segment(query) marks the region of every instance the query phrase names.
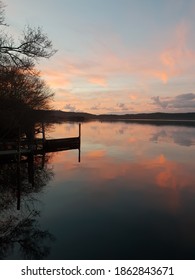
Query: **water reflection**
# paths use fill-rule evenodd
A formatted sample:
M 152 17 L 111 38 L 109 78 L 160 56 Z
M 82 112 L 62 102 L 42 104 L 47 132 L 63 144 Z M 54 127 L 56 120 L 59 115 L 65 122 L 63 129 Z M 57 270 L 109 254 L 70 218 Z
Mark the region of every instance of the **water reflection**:
M 45 200 L 49 202 L 52 196 L 58 201 L 58 205 L 46 208 L 52 217 L 50 221 L 51 228 L 55 228 L 55 235 L 58 240 L 53 249 L 49 258 L 75 259 L 182 259 L 195 257 L 195 222 L 193 214 L 195 210 L 195 203 L 194 146 L 195 128 L 168 126 L 158 126 L 118 123 L 99 123 L 95 122 L 83 124 L 82 131 L 82 163 L 79 165 L 74 162 L 75 157 L 74 153 L 60 154 L 55 158 L 56 188 Z M 57 128 L 58 132 L 65 129 L 65 124 Z M 61 217 L 62 223 L 54 222 L 57 218 Z M 191 145 L 183 145 L 185 141 L 190 141 Z M 74 126 L 70 132 L 74 134 Z M 175 140 L 174 135 L 177 135 L 177 143 Z M 42 219 L 47 224 L 48 220 Z M 61 247 L 67 249 L 62 251 Z
M 162 129 L 153 134 L 150 140 L 156 142 L 163 141 L 163 140 L 167 142 L 168 141 L 172 141 L 176 144 L 183 146 L 190 146 L 195 145 L 195 133 L 194 129 L 186 128 L 179 128 L 177 126 L 175 130 L 175 128 L 169 129 L 171 128 L 163 129 Z
M 34 156 L 33 154 L 29 154 L 20 160 L 15 162 L 7 160 L 6 159 L 0 163 L 0 209 L 1 216 L 0 225 L 0 258 L 4 259 L 15 253 L 20 254 L 21 258 L 32 259 L 41 259 L 46 257 L 49 253 L 48 241 L 53 240 L 53 236 L 46 230 L 42 230 L 40 225 L 37 219 L 40 215 L 40 211 L 37 207 L 37 203 L 35 208 L 35 203 L 38 199 L 36 194 L 42 191 L 43 189 L 53 177 L 53 170 L 49 165 L 50 155 Z M 21 211 L 17 212 L 16 209 Z
M 24 163 L 25 168 L 21 166 L 21 206 L 20 215 L 27 215 L 24 209 L 29 208 L 30 219 L 35 220 L 38 224 L 29 221 L 29 228 L 25 232 L 26 224 L 21 229 L 18 239 L 22 239 L 20 234 L 32 233 L 32 237 L 40 234 L 34 234 L 32 228 L 49 230 L 42 234 L 46 241 L 31 238 L 38 244 L 40 255 L 30 253 L 26 258 L 65 259 L 195 259 L 195 220 L 193 214 L 195 210 L 195 180 L 194 165 L 195 151 L 194 147 L 195 131 L 193 127 L 143 125 L 126 123 L 106 123 L 92 122 L 82 124 L 82 161 L 77 163 L 77 151 L 63 151 L 53 154 L 52 158 L 46 160 L 43 166 L 55 176 L 45 180 L 35 180 L 29 179 L 28 160 Z M 15 175 L 6 177 L 1 185 L 2 199 L 3 211 L 9 225 L 9 211 L 18 218 L 16 210 L 17 198 L 13 195 L 17 192 Z M 77 134 L 78 124 L 62 124 L 56 126 L 50 137 L 57 138 L 65 135 L 70 136 Z M 45 179 L 47 175 L 41 174 L 42 158 L 34 159 L 34 169 L 33 173 Z M 2 258 L 22 258 L 18 254 L 10 251 L 11 244 L 4 255 L 2 251 Z M 37 214 L 39 204 L 35 200 L 31 200 L 31 195 L 44 206 L 39 218 Z M 16 173 L 18 167 L 13 165 L 8 168 Z M 14 233 L 12 238 L 7 234 L 9 240 L 18 240 Z M 51 238 L 50 233 L 55 237 L 55 242 L 49 243 Z M 11 186 L 15 184 L 15 187 L 3 188 L 4 184 Z M 36 160 L 40 171 L 36 172 Z M 50 251 L 42 248 L 50 246 Z M 26 216 L 20 217 L 24 222 Z M 9 172 L 5 169 L 2 174 Z M 47 191 L 42 192 L 43 188 Z

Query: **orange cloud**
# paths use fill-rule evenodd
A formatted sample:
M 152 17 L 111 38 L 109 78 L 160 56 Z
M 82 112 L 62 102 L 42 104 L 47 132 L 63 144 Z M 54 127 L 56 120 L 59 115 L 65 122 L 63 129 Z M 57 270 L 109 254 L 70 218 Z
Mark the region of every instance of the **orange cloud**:
M 160 57 L 163 64 L 172 68 L 175 66 L 175 60 L 171 52 L 172 52 L 171 50 L 167 50 L 165 51 L 162 53 L 161 53 Z
M 131 137 L 128 139 L 128 143 L 136 143 L 138 141 L 135 137 Z
M 183 22 L 178 25 L 174 35 L 172 41 L 169 42 L 169 46 L 163 50 L 160 54 L 160 60 L 162 64 L 163 68 L 164 66 L 166 70 L 165 82 L 169 78 L 174 77 L 185 74 L 186 73 L 190 71 L 190 67 L 194 64 L 195 60 L 195 52 L 188 47 L 189 33 L 189 29 L 190 29 L 187 23 Z
M 163 72 L 156 72 L 155 75 L 161 79 L 164 84 L 165 82 L 165 85 L 168 81 L 168 74 L 167 73 L 162 71 Z
M 46 81 L 49 86 L 53 88 L 66 88 L 70 86 L 71 85 L 71 81 L 67 76 L 62 73 L 61 72 L 50 69 L 46 69 L 42 71 L 41 74 Z
M 163 84 L 167 84 L 173 77 L 178 77 L 186 75 L 189 79 L 193 75 L 192 71 L 195 60 L 195 52 L 189 48 L 188 44 L 190 28 L 187 23 L 183 22 L 175 29 L 170 31 L 169 35 L 167 35 L 167 40 L 162 41 L 161 49 L 149 50 L 145 54 L 142 50 L 132 53 L 121 43 L 120 38 L 114 38 L 115 47 L 103 48 L 97 46 L 96 56 L 90 56 L 85 60 L 82 58 L 65 54 L 56 55 L 52 68 L 49 63 L 42 74 L 50 86 L 56 88 L 56 96 L 59 96 L 56 101 L 56 109 L 62 109 L 61 104 L 69 103 L 80 111 L 86 111 L 92 113 L 99 113 L 118 112 L 116 104 L 121 103 L 126 103 L 129 112 L 153 111 L 154 107 L 148 104 L 149 102 L 146 97 L 151 95 L 155 89 L 153 81 L 159 81 Z M 66 89 L 68 88 L 72 90 L 71 94 L 63 96 L 59 94 L 59 88 Z M 98 108 L 94 104 L 101 104 Z M 118 93 L 114 88 L 119 88 Z M 122 53 L 117 50 L 124 50 Z M 99 91 L 96 89 L 100 87 Z M 161 86 L 159 82 L 158 86 Z
M 137 98 L 137 96 L 133 94 L 131 94 L 130 97 L 131 100 L 136 100 Z
M 105 87 L 107 84 L 107 80 L 106 82 L 105 78 L 97 76 L 93 76 L 89 78 L 88 77 L 88 81 L 93 84 L 100 85 L 100 86 Z

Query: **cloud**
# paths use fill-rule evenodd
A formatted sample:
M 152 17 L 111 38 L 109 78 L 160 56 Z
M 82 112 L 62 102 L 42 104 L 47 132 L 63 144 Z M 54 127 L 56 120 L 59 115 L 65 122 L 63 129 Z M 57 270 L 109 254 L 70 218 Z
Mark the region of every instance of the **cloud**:
M 50 69 L 44 69 L 46 70 L 42 70 L 41 74 L 48 84 L 50 86 L 53 88 L 66 88 L 70 86 L 71 84 L 71 79 L 62 72 Z
M 190 111 L 195 109 L 195 94 L 193 93 L 188 93 L 184 94 L 181 94 L 176 96 L 172 98 L 171 97 L 161 98 L 158 96 L 154 96 L 151 98 L 153 101 L 152 105 L 154 105 L 158 107 L 158 108 L 165 109 L 174 110 L 174 109 L 182 111 Z
M 107 82 L 105 78 L 104 77 L 96 76 L 92 76 L 88 78 L 88 80 L 90 83 L 104 87 L 107 85 Z
M 95 111 L 102 109 L 100 108 L 101 104 L 99 103 L 100 104 L 96 104 L 90 107 L 90 110 Z
M 172 101 L 172 104 L 170 106 L 174 108 L 182 108 L 180 109 L 184 108 L 195 109 L 195 94 L 193 93 L 186 93 L 188 94 L 184 94 L 176 96 Z
M 194 110 L 194 99 L 190 99 L 191 95 L 182 97 L 160 97 L 165 88 L 173 95 L 177 94 L 179 80 L 183 92 L 189 89 L 193 81 L 195 57 L 195 53 L 190 44 L 190 29 L 189 22 L 182 21 L 175 27 L 166 32 L 166 38 L 159 34 L 159 43 L 156 49 L 140 49 L 133 50 L 123 43 L 120 37 L 116 37 L 115 45 L 109 44 L 109 47 L 100 47 L 97 43 L 94 54 L 89 53 L 87 57 L 80 56 L 79 53 L 71 53 L 60 52 L 55 57 L 55 62 L 52 66 L 52 70 L 48 70 L 51 64 L 47 64 L 43 73 L 50 85 L 55 88 L 56 94 L 56 108 L 61 108 L 68 103 L 72 106 L 80 110 L 95 113 L 124 113 L 149 112 L 153 111 L 154 107 L 164 110 Z M 72 94 L 62 94 L 59 89 L 68 90 Z M 152 103 L 147 102 L 153 94 Z M 154 42 L 158 39 L 154 36 Z
M 190 100 L 194 100 L 195 98 L 195 94 L 193 93 L 185 93 L 187 94 L 183 94 L 176 96 L 176 99 L 182 101 Z
M 190 48 L 190 41 L 192 36 L 190 36 L 190 31 L 191 31 L 189 23 L 187 21 L 183 20 L 177 25 L 176 29 L 172 33 L 172 39 L 170 39 L 168 44 L 167 45 L 160 54 L 160 59 L 163 70 L 164 68 L 164 73 L 166 73 L 166 80 L 167 80 L 173 77 L 180 77 L 186 75 L 192 75 L 193 68 L 195 61 L 195 53 L 194 49 Z
M 75 106 L 74 106 L 70 104 L 66 104 L 64 107 L 64 110 L 67 110 L 71 112 L 76 112 L 77 111 Z
M 169 101 L 161 101 L 159 96 L 155 96 L 151 98 L 154 102 L 153 104 L 159 106 L 161 108 L 166 109 L 169 103 Z
M 121 109 L 119 110 L 126 111 L 128 110 L 128 106 L 127 108 L 126 104 L 122 103 L 118 103 L 117 106 L 118 107 Z

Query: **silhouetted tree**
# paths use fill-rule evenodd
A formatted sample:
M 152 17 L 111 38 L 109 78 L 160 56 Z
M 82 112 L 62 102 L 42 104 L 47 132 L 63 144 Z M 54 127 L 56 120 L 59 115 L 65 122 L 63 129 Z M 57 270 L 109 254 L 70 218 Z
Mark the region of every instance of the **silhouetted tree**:
M 12 109 L 20 109 L 18 110 L 25 109 L 31 109 L 35 110 L 44 109 L 50 109 L 49 103 L 54 95 L 53 93 L 46 84 L 43 79 L 41 79 L 39 72 L 34 70 L 29 72 L 19 68 L 15 67 L 9 68 L 0 68 L 0 109 L 6 108 L 6 110 Z
M 51 40 L 49 40 L 46 34 L 44 34 L 40 27 L 36 28 L 32 28 L 28 26 L 24 29 L 22 38 L 19 41 L 19 43 L 16 43 L 13 37 L 7 35 L 4 30 L 5 30 L 4 5 L 0 0 L 0 27 L 4 26 L 4 28 L 0 32 L 0 66 L 5 67 L 9 67 L 14 65 L 20 68 L 29 69 L 33 68 L 37 59 L 42 58 L 48 58 L 52 56 L 56 52 L 53 48 Z
M 26 130 L 25 135 L 29 134 L 31 139 L 33 133 L 35 121 L 35 110 L 41 110 L 50 109 L 49 103 L 54 95 L 41 78 L 39 72 L 34 69 L 35 63 L 39 58 L 49 58 L 56 52 L 52 46 L 52 42 L 48 39 L 47 35 L 42 32 L 41 28 L 36 28 L 26 27 L 20 40 L 15 40 L 13 36 L 9 36 L 6 32 L 7 28 L 4 15 L 4 3 L 0 0 L 0 130 L 1 138 L 13 138 L 20 135 L 19 130 Z
M 19 135 L 18 129 L 20 128 L 21 133 L 30 134 L 33 140 L 34 129 L 34 125 L 36 121 L 37 114 L 35 114 L 35 110 L 46 110 L 50 109 L 50 102 L 52 99 L 54 94 L 46 84 L 37 71 L 28 71 L 16 67 L 12 67 L 6 68 L 0 67 L 0 128 L 2 136 L 5 134 L 9 138 L 13 138 Z

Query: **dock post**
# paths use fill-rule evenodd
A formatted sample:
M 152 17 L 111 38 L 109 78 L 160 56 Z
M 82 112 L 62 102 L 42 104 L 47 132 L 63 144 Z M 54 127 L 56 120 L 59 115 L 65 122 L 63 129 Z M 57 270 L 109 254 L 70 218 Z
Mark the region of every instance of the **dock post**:
M 46 139 L 45 138 L 45 127 L 43 121 L 42 124 L 42 141 L 43 143 L 42 144 L 44 145 Z
M 81 138 L 81 123 L 79 123 L 79 138 Z
M 81 152 L 81 123 L 79 123 L 79 143 L 78 156 L 78 161 L 80 164 Z

